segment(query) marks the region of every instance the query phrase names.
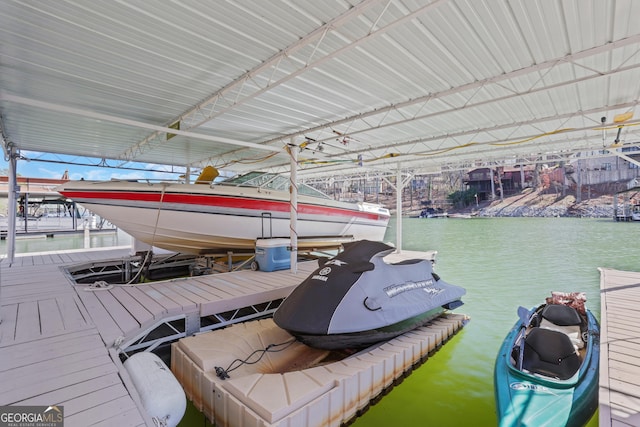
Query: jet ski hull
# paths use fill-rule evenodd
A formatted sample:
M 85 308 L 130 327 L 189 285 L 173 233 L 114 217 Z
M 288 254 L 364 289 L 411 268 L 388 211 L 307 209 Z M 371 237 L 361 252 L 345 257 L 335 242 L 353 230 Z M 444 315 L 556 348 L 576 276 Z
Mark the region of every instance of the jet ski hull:
M 440 315 L 444 310 L 462 305 L 461 298 L 466 292 L 463 288 L 443 282 L 433 271 L 431 261 L 424 259 L 407 260 L 392 265 L 382 259 L 395 249 L 383 243 L 363 240 L 344 244 L 344 251 L 321 265 L 295 289 L 274 314 L 274 322 L 309 346 L 326 349 L 360 348 L 381 341 L 387 340 L 420 326 Z
M 438 317 L 445 312 L 444 308 L 440 307 L 389 326 L 387 327 L 351 333 L 319 335 L 299 333 L 293 335 L 301 342 L 311 347 L 329 350 L 335 350 L 349 348 L 363 348 L 369 346 L 378 342 L 387 341 L 421 326 Z

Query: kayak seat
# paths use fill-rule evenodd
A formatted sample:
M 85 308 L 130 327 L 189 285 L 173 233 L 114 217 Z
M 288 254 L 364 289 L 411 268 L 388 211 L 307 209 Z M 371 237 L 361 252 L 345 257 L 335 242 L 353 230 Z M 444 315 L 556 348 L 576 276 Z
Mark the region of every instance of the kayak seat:
M 542 310 L 542 317 L 556 325 L 561 326 L 568 326 L 581 325 L 582 320 L 576 309 L 567 305 L 555 304 L 549 304 Z
M 525 340 L 523 360 L 523 368 L 530 372 L 564 380 L 570 378 L 578 371 L 581 362 L 569 337 L 564 333 L 548 329 L 536 327 L 531 329 Z
M 570 306 L 557 304 L 550 304 L 545 306 L 541 313 L 542 319 L 538 326 L 564 333 L 569 337 L 576 350 L 578 350 L 584 347 L 584 342 L 582 338 L 582 329 L 583 321 L 577 310 Z

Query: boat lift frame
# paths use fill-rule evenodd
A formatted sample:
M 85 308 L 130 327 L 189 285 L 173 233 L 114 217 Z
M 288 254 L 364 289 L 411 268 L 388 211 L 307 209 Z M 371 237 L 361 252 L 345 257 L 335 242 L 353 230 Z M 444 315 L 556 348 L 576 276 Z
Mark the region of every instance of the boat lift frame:
M 282 302 L 282 298 L 238 308 L 201 317 L 198 312 L 181 314 L 167 317 L 156 322 L 129 339 L 122 337 L 116 340 L 115 347 L 118 352 L 128 358 L 133 354 L 140 351 L 152 351 L 163 344 L 169 343 L 188 336 L 226 327 L 230 325 L 273 315 Z

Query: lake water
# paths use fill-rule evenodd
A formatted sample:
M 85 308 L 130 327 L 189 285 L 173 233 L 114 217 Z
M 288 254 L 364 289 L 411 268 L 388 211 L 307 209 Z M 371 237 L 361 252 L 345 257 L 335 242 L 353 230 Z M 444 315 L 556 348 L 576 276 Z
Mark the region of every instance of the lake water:
M 532 218 L 419 219 L 406 217 L 403 221 L 403 247 L 407 250 L 438 250 L 436 271 L 446 282 L 466 287 L 465 305 L 455 311 L 470 315 L 471 321 L 441 349 L 353 423 L 353 427 L 428 426 L 442 427 L 495 426 L 497 422 L 493 390 L 493 366 L 500 344 L 517 319 L 516 310 L 519 305 L 531 307 L 539 303 L 553 291 L 586 291 L 588 307 L 600 318 L 599 267 L 640 271 L 640 224 L 617 222 L 610 219 Z M 17 253 L 82 248 L 84 238 L 80 235 L 16 241 Z M 91 247 L 129 244 L 130 237 L 122 233 L 92 236 Z M 191 411 L 181 426 L 208 425 L 201 414 Z M 384 241 L 395 242 L 395 223 L 392 219 Z M 590 422 L 589 427 L 598 426 L 597 415 Z M 1 253 L 6 253 L 6 241 L 0 243 Z
M 640 256 L 640 224 L 616 222 L 609 219 L 541 218 L 476 218 L 472 219 L 403 219 L 403 248 L 409 250 L 438 250 L 436 271 L 446 282 L 466 287 L 465 305 L 455 311 L 470 315 L 471 321 L 440 350 L 354 423 L 353 427 L 424 426 L 429 425 L 441 427 L 493 426 L 497 424 L 493 387 L 493 367 L 500 344 L 517 319 L 516 309 L 520 305 L 529 308 L 539 303 L 553 291 L 584 291 L 587 295 L 587 306 L 600 318 L 599 267 L 638 271 Z M 395 241 L 395 224 L 391 224 L 386 237 L 388 241 Z M 594 427 L 598 425 L 597 413 L 588 425 Z
M 85 248 L 84 233 L 68 234 L 57 234 L 53 237 L 46 237 L 44 231 L 43 234 L 30 236 L 18 235 L 15 242 L 15 254 L 56 251 L 72 250 Z M 131 236 L 120 230 L 113 230 L 113 232 L 108 231 L 91 233 L 89 237 L 88 247 L 95 248 L 117 246 L 126 246 L 131 244 Z M 0 255 L 7 255 L 7 240 L 0 240 Z

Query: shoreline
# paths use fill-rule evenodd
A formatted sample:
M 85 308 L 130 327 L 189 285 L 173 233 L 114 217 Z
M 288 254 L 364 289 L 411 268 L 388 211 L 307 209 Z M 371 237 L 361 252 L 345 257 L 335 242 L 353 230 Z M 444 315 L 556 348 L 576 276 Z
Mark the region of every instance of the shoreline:
M 541 190 L 526 189 L 520 193 L 501 199 L 481 202 L 477 205 L 473 205 L 460 209 L 449 209 L 445 212 L 448 216 L 497 217 L 564 217 L 587 218 L 607 218 L 614 219 L 615 215 L 614 208 L 614 194 L 603 194 L 588 198 L 583 197 L 582 201 L 577 202 L 575 195 L 548 194 Z M 403 210 L 403 216 L 418 216 L 422 209 L 415 209 Z M 619 201 L 618 206 L 618 211 L 622 210 L 624 204 Z
M 601 195 L 577 202 L 574 195 L 546 194 L 542 191 L 536 190 L 525 190 L 518 194 L 489 202 L 482 203 L 477 207 L 455 210 L 449 213 L 472 213 L 477 216 L 484 217 L 564 217 L 587 218 L 614 218 L 615 214 L 614 209 L 614 195 Z M 623 205 L 619 204 L 619 208 Z

